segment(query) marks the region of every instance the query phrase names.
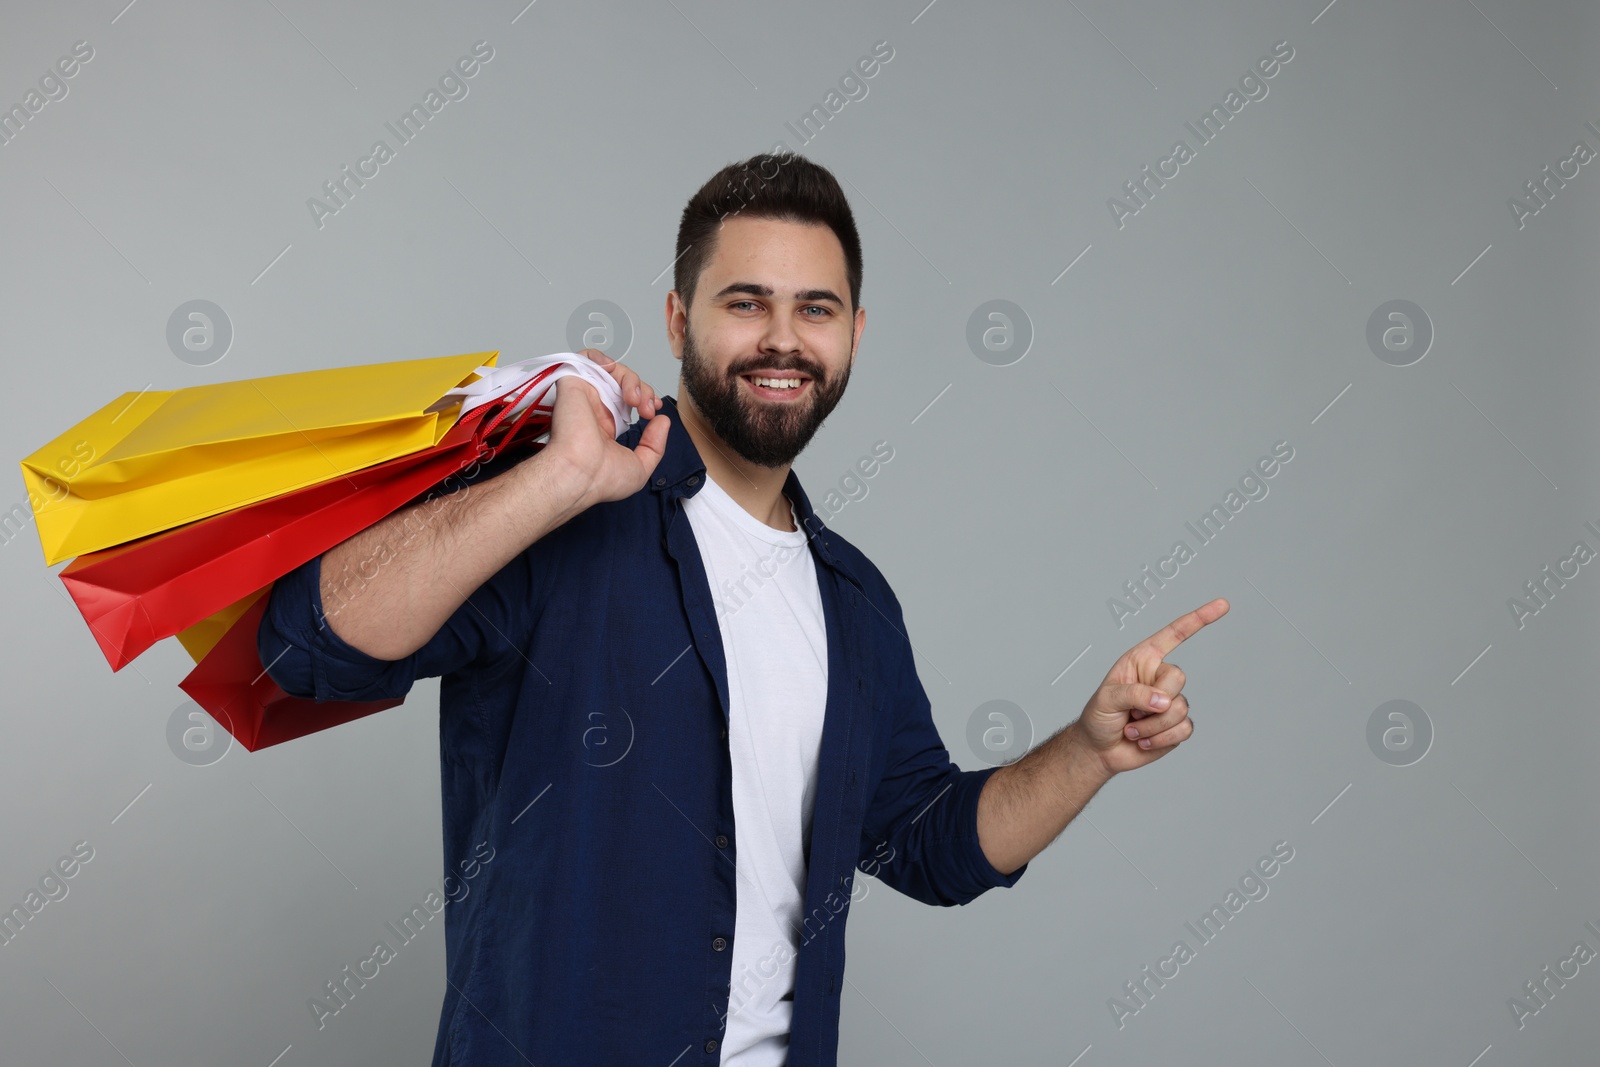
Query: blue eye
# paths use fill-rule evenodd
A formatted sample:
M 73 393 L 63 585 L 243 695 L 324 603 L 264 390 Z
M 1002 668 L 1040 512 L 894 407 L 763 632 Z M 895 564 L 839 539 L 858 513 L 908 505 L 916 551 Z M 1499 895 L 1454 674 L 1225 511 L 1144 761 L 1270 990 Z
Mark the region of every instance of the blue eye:
M 818 305 L 809 305 L 801 310 L 808 311 L 815 310 L 823 313 L 823 316 L 806 316 L 809 317 L 824 317 L 832 314 L 832 310 L 826 306 Z M 738 309 L 744 307 L 756 307 L 755 303 L 750 300 L 742 300 L 733 302 L 728 305 L 731 309 Z

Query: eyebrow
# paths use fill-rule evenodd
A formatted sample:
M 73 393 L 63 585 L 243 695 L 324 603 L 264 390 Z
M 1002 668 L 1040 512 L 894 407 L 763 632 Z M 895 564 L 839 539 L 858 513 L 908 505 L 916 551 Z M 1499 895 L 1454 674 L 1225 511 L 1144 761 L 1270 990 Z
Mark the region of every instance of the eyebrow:
M 768 286 L 750 282 L 736 282 L 725 287 L 716 294 L 714 300 L 737 293 L 741 293 L 768 298 L 774 296 L 774 289 Z M 831 302 L 842 308 L 846 305 L 833 291 L 826 289 L 808 289 L 794 292 L 794 299 L 798 301 L 811 302 Z

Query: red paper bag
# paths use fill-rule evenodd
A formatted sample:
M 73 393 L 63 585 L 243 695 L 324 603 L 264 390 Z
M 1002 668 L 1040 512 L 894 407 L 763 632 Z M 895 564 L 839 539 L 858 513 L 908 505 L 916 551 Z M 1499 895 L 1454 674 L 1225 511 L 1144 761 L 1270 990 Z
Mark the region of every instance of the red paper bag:
M 362 702 L 317 701 L 288 696 L 262 668 L 255 638 L 270 597 L 263 594 L 245 612 L 180 684 L 181 688 L 250 752 L 348 722 L 404 703 L 402 698 Z
M 522 395 L 542 383 L 542 377 L 529 382 L 516 393 L 467 413 L 436 446 L 289 493 L 75 559 L 59 574 L 113 670 L 118 670 L 153 644 L 215 614 L 378 521 L 475 461 L 486 462 L 512 445 L 525 443 L 548 429 L 549 409 L 534 403 L 521 412 L 499 439 L 490 444 L 488 437 Z

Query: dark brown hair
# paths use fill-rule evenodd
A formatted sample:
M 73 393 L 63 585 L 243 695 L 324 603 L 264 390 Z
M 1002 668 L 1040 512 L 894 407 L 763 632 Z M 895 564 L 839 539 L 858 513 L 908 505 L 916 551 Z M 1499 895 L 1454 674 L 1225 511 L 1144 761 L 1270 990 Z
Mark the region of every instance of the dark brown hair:
M 838 182 L 828 169 L 793 152 L 761 153 L 722 168 L 691 197 L 683 212 L 677 236 L 674 286 L 686 305 L 691 304 L 699 277 L 715 252 L 718 230 L 724 219 L 737 215 L 828 226 L 840 241 L 845 257 L 852 316 L 859 305 L 862 274 L 862 250 L 850 206 Z

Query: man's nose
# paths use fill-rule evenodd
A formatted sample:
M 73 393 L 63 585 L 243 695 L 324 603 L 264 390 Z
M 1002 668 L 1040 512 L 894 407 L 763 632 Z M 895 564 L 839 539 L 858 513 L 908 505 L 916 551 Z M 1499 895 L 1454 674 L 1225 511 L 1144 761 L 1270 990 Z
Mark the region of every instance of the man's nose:
M 764 350 L 772 352 L 797 352 L 800 347 L 799 335 L 788 315 L 779 315 L 772 318 L 763 339 Z

